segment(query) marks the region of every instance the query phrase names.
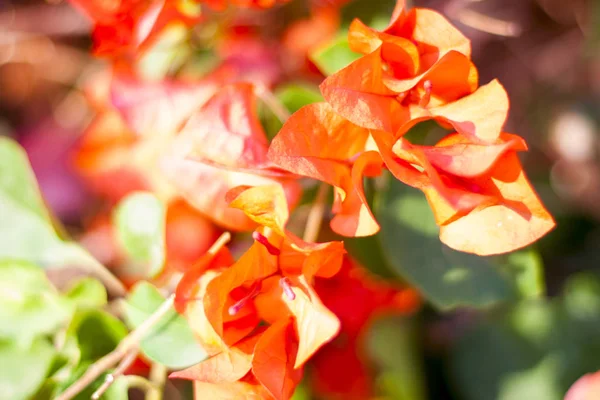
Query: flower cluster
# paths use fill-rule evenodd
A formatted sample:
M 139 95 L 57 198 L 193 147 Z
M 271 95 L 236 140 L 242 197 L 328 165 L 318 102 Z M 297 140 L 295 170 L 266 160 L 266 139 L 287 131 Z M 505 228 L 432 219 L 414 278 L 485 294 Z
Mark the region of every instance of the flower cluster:
M 539 200 L 524 174 L 516 153 L 528 149 L 522 138 L 502 131 L 509 108 L 507 93 L 496 80 L 478 87 L 478 73 L 470 58 L 470 42 L 440 14 L 428 9 L 406 9 L 403 1 L 399 1 L 389 25 L 384 31 L 373 30 L 357 20 L 352 23 L 348 37 L 351 49 L 365 55 L 323 81 L 320 88 L 326 102 L 307 105 L 292 116 L 271 144 L 268 157 L 277 165 L 296 174 L 320 180 L 335 187 L 334 217 L 330 224 L 335 231 L 344 236 L 367 236 L 376 233 L 379 227 L 367 204 L 363 188 L 363 177 L 380 175 L 384 165 L 399 181 L 423 191 L 434 212 L 442 241 L 452 248 L 481 255 L 504 253 L 531 244 L 554 227 L 554 221 Z M 432 120 L 455 131 L 433 146 L 414 145 L 403 137 L 412 126 L 426 120 Z
M 290 116 L 270 142 L 257 111 L 259 103 L 277 113 L 271 90 L 291 73 L 310 68 L 272 56 L 279 49 L 292 59 L 307 58 L 305 53 L 323 39 L 309 34 L 314 27 L 332 36 L 338 26 L 340 1 L 311 3 L 311 18 L 297 22 L 272 48 L 244 21 L 234 21 L 213 43 L 221 62 L 196 73 L 194 68 L 153 81 L 137 75 L 137 67 L 172 27 L 202 25 L 215 12 L 231 5 L 265 9 L 285 0 L 195 0 L 71 0 L 91 17 L 94 23 L 94 52 L 112 62 L 112 74 L 97 77 L 87 94 L 97 114 L 79 144 L 74 163 L 91 188 L 113 203 L 135 190 L 151 191 L 168 205 L 167 232 L 177 232 L 177 215 L 184 215 L 197 230 L 206 230 L 211 242 L 221 229 L 252 233 L 252 245 L 236 260 L 227 248 L 206 252 L 207 242 L 187 248 L 180 243 L 189 239 L 184 232 L 167 241 L 167 265 L 155 282 L 168 289 L 176 281 L 175 307 L 187 321 L 210 358 L 196 365 L 173 373 L 170 377 L 194 380 L 197 399 L 289 399 L 302 377 L 305 364 L 313 358 L 319 372 L 314 379 L 328 391 L 344 391 L 344 384 L 331 366 L 343 363 L 354 365 L 358 384 L 354 396 L 366 396 L 370 393 L 357 353 L 365 325 L 374 317 L 385 312 L 411 313 L 420 302 L 412 289 L 374 282 L 346 254 L 343 241 L 316 243 L 316 237 L 299 238 L 288 229 L 289 215 L 300 201 L 305 176 L 334 186 L 332 230 L 344 236 L 369 236 L 380 228 L 368 205 L 363 187 L 363 178 L 380 176 L 386 168 L 399 181 L 423 191 L 433 210 L 442 242 L 455 249 L 482 255 L 503 253 L 528 245 L 552 229 L 554 223 L 525 177 L 516 153 L 527 149 L 523 138 L 502 131 L 509 108 L 507 93 L 496 80 L 479 87 L 477 70 L 470 59 L 470 42 L 438 13 L 427 9 L 406 9 L 403 0 L 399 0 L 388 27 L 379 32 L 356 20 L 350 25 L 349 44 L 362 57 L 325 79 L 319 86 L 325 101 L 306 105 Z M 416 123 L 431 119 L 454 131 L 432 147 L 410 143 L 404 136 Z M 350 344 L 341 352 L 327 346 L 341 330 Z

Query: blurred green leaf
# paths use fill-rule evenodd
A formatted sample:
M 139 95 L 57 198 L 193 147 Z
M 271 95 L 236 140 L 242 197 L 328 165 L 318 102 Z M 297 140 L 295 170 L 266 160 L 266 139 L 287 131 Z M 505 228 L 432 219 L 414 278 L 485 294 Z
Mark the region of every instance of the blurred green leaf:
M 325 45 L 322 46 L 308 56 L 324 75 L 328 76 L 335 73 L 360 57 L 361 55 L 352 51 L 349 46 L 345 33 L 340 35 Z
M 126 336 L 128 332 L 125 326 L 119 319 L 104 311 L 97 309 L 92 309 L 77 313 L 67 333 L 68 336 L 75 338 L 79 354 L 79 362 L 95 361 L 114 350 L 120 341 Z
M 540 264 L 536 256 L 526 254 L 497 257 L 481 257 L 452 250 L 440 242 L 432 211 L 422 193 L 394 179 L 389 179 L 387 189 L 380 191 L 375 201 L 375 213 L 381 225 L 381 244 L 387 259 L 395 272 L 415 286 L 437 307 L 445 310 L 463 306 L 478 307 L 488 307 L 504 301 L 541 294 L 544 290 Z
M 75 243 L 63 242 L 55 231 L 50 217 L 40 193 L 35 177 L 32 171 L 25 151 L 13 140 L 6 138 L 0 138 L 0 260 L 24 260 L 45 268 L 75 266 L 92 271 L 96 271 L 103 267 L 88 253 Z
M 286 107 L 290 113 L 294 113 L 301 108 L 306 105 L 322 101 L 323 99 L 318 88 L 318 87 L 306 84 L 296 83 L 290 83 L 280 87 L 275 91 L 275 95 L 282 103 Z
M 600 303 L 600 278 L 586 273 L 570 279 L 562 296 L 551 300 L 534 299 L 525 301 L 503 311 L 496 313 L 481 321 L 464 335 L 454 346 L 450 365 L 456 388 L 466 400 L 478 400 L 483 398 L 493 400 L 561 400 L 570 386 L 583 374 L 600 370 L 600 344 L 597 339 L 600 335 L 600 314 L 597 307 Z
M 388 317 L 377 320 L 370 329 L 367 338 L 367 344 L 371 357 L 380 370 L 377 380 L 383 395 L 387 398 L 398 400 L 427 400 L 423 371 L 422 358 L 418 343 L 418 333 L 416 329 L 416 320 L 404 317 Z
M 140 346 L 147 357 L 172 369 L 182 369 L 198 363 L 206 359 L 207 354 L 196 339 L 193 332 L 185 319 L 172 309 L 158 322 L 142 342 Z M 132 290 L 125 307 L 125 318 L 129 326 L 133 329 L 145 321 L 165 300 L 154 286 L 146 282 L 140 282 Z
M 24 344 L 29 343 L 38 335 L 54 333 L 59 327 L 66 324 L 71 317 L 74 309 L 70 301 L 60 296 L 50 283 L 42 270 L 28 263 L 12 261 L 14 262 L 0 262 L 0 322 L 0 337 L 14 339 Z
M 290 113 L 293 113 L 305 105 L 321 101 L 323 100 L 318 88 L 312 85 L 300 83 L 289 83 L 278 88 L 273 94 Z M 265 104 L 262 102 L 259 103 L 258 112 L 261 123 L 269 139 L 273 139 L 280 130 L 283 124 L 277 115 Z
M 83 278 L 73 284 L 65 294 L 65 296 L 73 302 L 78 308 L 95 308 L 104 306 L 107 302 L 107 293 L 105 287 L 97 280 L 93 278 Z
M 38 338 L 27 347 L 22 347 L 12 342 L 4 341 L 0 341 L 0 399 L 5 400 L 22 400 L 30 399 L 42 385 L 53 360 L 55 353 L 55 349 L 46 339 Z
M 161 272 L 165 258 L 165 234 L 166 210 L 163 204 L 154 194 L 147 192 L 137 192 L 129 195 L 120 202 L 113 215 L 113 222 L 116 228 L 118 240 L 129 256 L 132 264 L 127 272 L 133 276 L 150 278 L 155 276 Z

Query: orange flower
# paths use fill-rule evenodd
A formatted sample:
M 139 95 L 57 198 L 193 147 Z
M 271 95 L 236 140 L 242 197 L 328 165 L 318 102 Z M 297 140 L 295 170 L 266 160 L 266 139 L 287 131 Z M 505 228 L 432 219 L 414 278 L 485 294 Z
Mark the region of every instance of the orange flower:
M 189 302 L 184 312 L 203 345 L 213 357 L 206 361 L 183 371 L 177 372 L 172 376 L 199 380 L 221 387 L 223 383 L 240 385 L 238 380 L 250 373 L 275 399 L 289 399 L 302 374 L 301 368 L 314 353 L 337 334 L 340 322 L 321 302 L 311 285 L 315 277 L 332 277 L 340 269 L 344 252 L 342 241 L 316 244 L 303 242 L 284 229 L 289 213 L 282 187 L 275 185 L 255 188 L 238 188 L 231 193 L 233 207 L 239 207 L 251 218 L 263 226 L 253 234 L 255 242 L 241 258 L 230 267 L 220 270 L 209 270 L 202 275 L 193 293 L 188 292 L 187 298 L 195 298 L 198 302 Z M 260 320 L 270 325 L 254 339 L 251 334 Z M 248 340 L 257 340 L 249 352 L 243 349 Z M 208 394 L 217 389 L 206 388 Z

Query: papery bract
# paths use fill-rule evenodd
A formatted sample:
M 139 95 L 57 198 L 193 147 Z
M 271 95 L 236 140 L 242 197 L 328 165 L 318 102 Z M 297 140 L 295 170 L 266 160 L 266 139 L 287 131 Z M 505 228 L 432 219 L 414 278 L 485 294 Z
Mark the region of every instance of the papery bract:
M 275 184 L 280 185 L 285 189 L 287 202 L 292 205 L 298 200 L 300 189 L 295 176 L 278 169 L 267 160 L 268 143 L 255 111 L 256 101 L 253 85 L 240 83 L 225 87 L 218 93 L 190 119 L 178 136 L 169 152 L 164 158 L 162 165 L 163 169 L 182 196 L 188 200 L 192 205 L 219 224 L 235 230 L 248 230 L 257 226 L 241 212 L 230 208 L 225 200 L 225 194 L 231 189 L 240 185 L 254 186 Z

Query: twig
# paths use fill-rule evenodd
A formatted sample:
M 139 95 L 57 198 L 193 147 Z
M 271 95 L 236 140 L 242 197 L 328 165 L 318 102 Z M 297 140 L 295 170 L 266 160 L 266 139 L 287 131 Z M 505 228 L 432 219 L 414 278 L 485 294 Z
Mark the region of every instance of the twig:
M 139 351 L 137 347 L 131 349 L 120 362 L 113 372 L 109 374 L 107 374 L 105 380 L 101 386 L 92 394 L 91 399 L 94 400 L 98 400 L 105 393 L 115 380 L 117 378 L 122 375 L 125 371 L 136 359 Z
M 325 210 L 325 203 L 328 185 L 323 182 L 319 187 L 314 204 L 312 206 L 308 215 L 306 226 L 304 231 L 303 240 L 307 242 L 314 242 L 317 240 Z
M 231 235 L 229 232 L 225 232 L 220 235 L 220 236 L 207 251 L 208 253 L 215 254 L 226 244 L 231 240 Z
M 164 365 L 157 363 L 153 363 L 150 372 L 150 382 L 154 385 L 152 390 L 147 391 L 145 399 L 148 400 L 161 400 L 163 396 L 163 392 L 167 374 L 167 369 Z
M 84 374 L 64 392 L 58 396 L 55 400 L 70 400 L 84 389 L 105 371 L 111 367 L 128 354 L 133 348 L 137 348 L 139 343 L 156 323 L 168 312 L 170 311 L 174 301 L 174 295 L 170 295 L 163 303 L 147 320 L 122 340 L 115 350 L 100 359 L 90 366 Z
M 284 123 L 289 119 L 290 113 L 287 109 L 273 94 L 269 89 L 261 85 L 262 86 L 256 86 L 255 91 L 256 95 L 266 104 L 281 122 Z

